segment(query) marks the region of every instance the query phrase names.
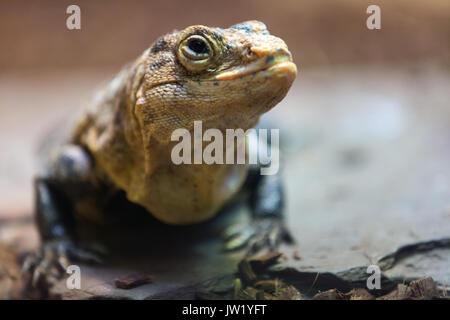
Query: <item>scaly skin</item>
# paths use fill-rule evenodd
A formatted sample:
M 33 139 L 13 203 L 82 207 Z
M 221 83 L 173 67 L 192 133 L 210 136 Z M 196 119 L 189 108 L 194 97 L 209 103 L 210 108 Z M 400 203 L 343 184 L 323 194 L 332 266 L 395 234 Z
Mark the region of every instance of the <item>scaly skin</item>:
M 203 121 L 203 129 L 216 128 L 225 133 L 225 129 L 247 129 L 255 126 L 262 114 L 268 111 L 284 98 L 295 78 L 297 70 L 285 43 L 280 39 L 269 34 L 264 24 L 256 21 L 249 21 L 226 29 L 192 26 L 180 31 L 175 31 L 159 39 L 132 64 L 123 69 L 96 98 L 88 109 L 77 122 L 68 136 L 59 136 L 58 143 L 50 143 L 42 150 L 40 170 L 36 178 L 37 221 L 43 244 L 39 254 L 27 262 L 27 269 L 35 269 L 35 277 L 45 274 L 56 261 L 64 268 L 70 259 L 95 260 L 93 255 L 77 246 L 75 217 L 80 215 L 95 220 L 104 219 L 103 205 L 108 202 L 108 195 L 123 189 L 128 200 L 142 206 L 159 220 L 171 224 L 190 224 L 206 220 L 215 215 L 224 204 L 240 190 L 246 179 L 252 191 L 251 204 L 255 223 L 248 229 L 229 234 L 229 249 L 237 248 L 253 241 L 252 248 L 261 247 L 266 243 L 275 246 L 282 234 L 282 191 L 278 177 L 264 178 L 253 173 L 247 178 L 249 169 L 246 165 L 173 164 L 170 158 L 171 151 L 176 142 L 170 142 L 171 133 L 178 128 L 193 130 L 194 119 Z M 260 200 L 269 197 L 275 200 L 263 205 Z

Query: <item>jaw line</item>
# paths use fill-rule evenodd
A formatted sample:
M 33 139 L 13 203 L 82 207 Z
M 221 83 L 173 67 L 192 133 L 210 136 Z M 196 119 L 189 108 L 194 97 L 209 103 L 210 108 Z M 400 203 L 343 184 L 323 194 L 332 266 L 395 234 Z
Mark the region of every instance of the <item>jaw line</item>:
M 293 63 L 291 59 L 285 59 L 269 64 L 265 63 L 265 59 L 261 59 L 253 62 L 244 66 L 236 67 L 229 70 L 225 71 L 220 74 L 213 77 L 208 81 L 226 81 L 238 79 L 250 75 L 256 74 L 260 72 L 269 71 L 269 72 L 277 69 L 280 67 L 287 69 L 291 69 L 291 71 L 296 73 L 297 71 L 296 65 Z

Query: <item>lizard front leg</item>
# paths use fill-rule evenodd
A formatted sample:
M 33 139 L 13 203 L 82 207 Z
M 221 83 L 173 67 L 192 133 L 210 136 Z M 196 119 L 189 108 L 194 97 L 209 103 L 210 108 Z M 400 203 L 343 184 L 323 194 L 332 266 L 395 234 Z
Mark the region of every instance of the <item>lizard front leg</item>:
M 293 239 L 286 228 L 284 218 L 284 194 L 280 174 L 270 175 L 260 175 L 260 166 L 255 166 L 250 169 L 248 177 L 244 187 L 250 191 L 249 204 L 251 211 L 251 221 L 249 225 L 245 226 L 236 225 L 231 227 L 226 230 L 225 235 L 227 241 L 225 245 L 225 250 L 235 250 L 247 247 L 247 254 L 250 255 L 264 248 L 268 248 L 271 251 L 275 251 L 283 240 L 290 243 Z
M 64 272 L 72 260 L 87 262 L 101 262 L 92 249 L 83 248 L 79 247 L 75 226 L 75 219 L 73 209 L 73 194 L 69 192 L 80 187 L 89 175 L 92 166 L 89 155 L 80 146 L 69 145 L 63 147 L 46 161 L 43 168 L 34 181 L 35 201 L 35 217 L 41 241 L 41 247 L 37 253 L 28 256 L 25 260 L 23 267 L 24 272 L 32 272 L 32 282 L 34 286 L 44 277 L 48 277 L 52 271 L 59 276 Z

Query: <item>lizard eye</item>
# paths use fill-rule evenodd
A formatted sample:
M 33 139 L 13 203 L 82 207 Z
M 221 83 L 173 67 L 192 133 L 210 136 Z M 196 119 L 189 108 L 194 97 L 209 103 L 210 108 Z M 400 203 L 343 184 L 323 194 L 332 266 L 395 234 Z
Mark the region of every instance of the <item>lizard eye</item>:
M 178 57 L 181 63 L 189 70 L 193 72 L 197 72 L 206 69 L 210 64 L 213 59 L 214 55 L 213 44 L 210 43 L 210 40 L 203 36 L 199 35 L 191 35 L 185 39 L 181 42 L 178 51 Z
M 187 42 L 185 48 L 189 53 L 191 55 L 195 58 L 200 56 L 200 57 L 204 55 L 208 55 L 210 51 L 209 44 L 202 38 L 197 36 L 193 36 L 186 40 L 188 41 Z

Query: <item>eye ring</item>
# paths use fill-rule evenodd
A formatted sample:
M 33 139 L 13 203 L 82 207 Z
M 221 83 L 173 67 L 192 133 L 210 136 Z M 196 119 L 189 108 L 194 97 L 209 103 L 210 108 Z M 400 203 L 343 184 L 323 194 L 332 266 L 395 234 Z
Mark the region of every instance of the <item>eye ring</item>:
M 178 50 L 178 57 L 183 66 L 189 70 L 193 72 L 198 72 L 206 69 L 213 63 L 216 53 L 217 45 L 215 45 L 212 39 L 205 35 L 195 34 L 186 37 L 180 44 Z

